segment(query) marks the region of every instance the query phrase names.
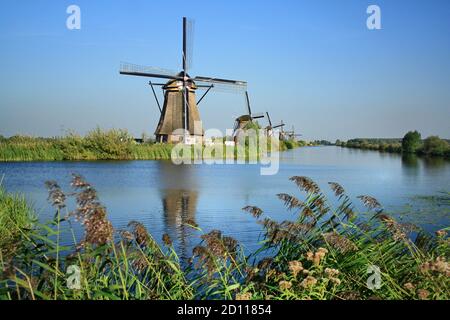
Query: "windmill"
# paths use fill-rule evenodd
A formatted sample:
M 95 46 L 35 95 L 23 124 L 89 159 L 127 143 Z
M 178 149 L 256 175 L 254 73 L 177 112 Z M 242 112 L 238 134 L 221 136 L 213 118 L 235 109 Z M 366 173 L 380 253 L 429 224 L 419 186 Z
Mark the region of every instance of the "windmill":
M 234 136 L 236 141 L 237 135 L 241 132 L 247 128 L 249 123 L 251 123 L 256 119 L 264 118 L 264 114 L 263 113 L 259 113 L 253 114 L 251 108 L 249 96 L 247 91 L 246 90 L 245 94 L 247 109 L 247 114 L 245 114 L 237 118 L 236 117 L 234 128 Z
M 302 136 L 302 134 L 297 134 L 296 135 L 294 126 L 292 126 L 292 130 L 291 131 L 287 131 L 286 130 L 285 135 L 288 139 L 293 140 L 297 139 L 297 138 Z
M 284 127 L 285 125 L 282 119 L 281 122 L 281 123 L 279 127 L 280 127 L 279 134 L 279 140 L 281 141 L 285 141 L 286 139 L 286 134 L 284 130 Z
M 168 83 L 158 83 L 148 82 L 151 88 L 160 112 L 160 118 L 155 133 L 157 142 L 163 142 L 174 143 L 182 141 L 189 144 L 201 141 L 203 136 L 203 130 L 200 124 L 200 114 L 198 109 L 198 105 L 211 90 L 219 87 L 231 88 L 240 91 L 245 91 L 247 87 L 247 82 L 232 80 L 201 76 L 191 77 L 188 73 L 192 64 L 193 34 L 193 22 L 185 17 L 183 18 L 182 71 L 178 73 L 158 68 L 141 66 L 128 63 L 121 63 L 120 74 L 125 75 L 144 77 L 162 79 L 168 79 Z M 164 101 L 162 107 L 159 101 L 154 88 L 156 86 L 161 86 L 164 94 Z M 196 89 L 205 89 L 206 91 L 198 101 L 196 97 Z
M 282 120 L 280 124 L 273 126 L 269 113 L 270 112 L 266 112 L 266 114 L 268 121 L 269 125 L 265 128 L 266 134 L 269 137 L 273 135 L 273 130 L 276 129 L 281 128 L 282 131 L 284 129 L 282 128 L 286 125 L 282 122 Z

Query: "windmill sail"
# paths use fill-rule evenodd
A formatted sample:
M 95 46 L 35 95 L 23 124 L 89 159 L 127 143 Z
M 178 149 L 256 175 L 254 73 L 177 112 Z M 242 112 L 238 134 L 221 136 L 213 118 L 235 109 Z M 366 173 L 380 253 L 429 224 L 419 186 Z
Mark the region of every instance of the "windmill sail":
M 195 25 L 195 21 L 191 19 L 186 19 L 186 22 L 184 35 L 185 39 L 183 42 L 185 43 L 185 47 L 183 52 L 184 62 L 185 60 L 185 65 L 183 69 L 187 72 L 192 69 L 193 65 L 193 58 L 194 52 L 193 47 L 194 43 Z
M 270 116 L 268 112 L 266 112 L 266 113 L 268 120 L 270 129 L 271 127 L 272 129 L 272 124 Z
M 247 82 L 243 81 L 234 80 L 224 79 L 209 77 L 198 76 L 192 79 L 195 80 L 193 81 L 207 83 L 217 85 L 225 85 L 235 87 L 241 90 L 245 91 L 247 88 Z
M 177 73 L 170 70 L 155 67 L 145 66 L 123 62 L 120 65 L 120 74 L 124 75 L 128 75 L 148 77 L 156 78 L 171 79 L 183 79 Z

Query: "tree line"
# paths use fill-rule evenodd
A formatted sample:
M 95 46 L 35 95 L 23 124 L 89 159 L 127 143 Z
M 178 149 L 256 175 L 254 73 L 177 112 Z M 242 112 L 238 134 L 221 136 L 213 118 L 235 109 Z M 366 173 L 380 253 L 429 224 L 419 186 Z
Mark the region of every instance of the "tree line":
M 430 156 L 438 156 L 450 158 L 450 145 L 448 140 L 439 138 L 438 136 L 430 136 L 424 139 L 416 129 L 415 131 L 410 131 L 401 139 L 360 139 L 362 138 L 348 140 L 347 142 L 338 140 L 337 139 L 335 144 L 342 147 L 355 148 L 361 149 L 376 150 L 384 152 L 391 152 L 411 154 L 416 154 Z

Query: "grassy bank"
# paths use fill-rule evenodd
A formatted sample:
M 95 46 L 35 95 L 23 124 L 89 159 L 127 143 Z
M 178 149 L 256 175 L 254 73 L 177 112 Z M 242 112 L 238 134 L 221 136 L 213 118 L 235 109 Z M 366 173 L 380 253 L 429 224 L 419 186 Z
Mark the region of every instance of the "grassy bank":
M 137 144 L 134 140 L 133 137 L 123 130 L 114 130 L 103 131 L 99 129 L 95 129 L 84 136 L 80 136 L 76 134 L 69 134 L 63 137 L 47 138 L 41 138 L 18 136 L 0 139 L 0 161 L 52 161 L 75 160 L 141 160 L 170 159 L 172 146 L 164 144 L 157 144 L 149 142 L 141 144 Z
M 359 149 L 379 151 L 383 152 L 402 153 L 402 146 L 401 139 L 357 139 L 351 139 L 347 141 L 337 141 L 335 146 L 340 146 L 342 147 Z
M 21 136 L 15 136 L 8 138 L 4 138 L 0 136 L 0 161 L 6 162 L 21 161 L 63 161 L 67 160 L 72 161 L 95 160 L 166 160 L 171 159 L 171 153 L 174 145 L 157 143 L 147 140 L 142 143 L 136 143 L 134 139 L 127 131 L 114 129 L 105 131 L 96 128 L 85 136 L 81 136 L 76 134 L 69 134 L 63 137 L 47 138 L 40 138 Z M 305 144 L 301 142 L 291 141 L 281 141 L 279 147 L 281 151 L 291 149 Z
M 425 156 L 431 156 L 444 157 L 450 160 L 450 144 L 448 140 L 442 139 L 436 136 L 431 136 L 423 140 L 421 139 L 421 135 L 416 131 L 412 132 L 408 132 L 403 139 L 351 139 L 346 142 L 338 140 L 334 143 L 338 146 L 357 149 L 372 150 L 383 152 L 398 153 L 415 154 Z
M 337 204 L 332 206 L 317 184 L 305 177 L 293 177 L 289 179 L 298 186 L 299 195 L 280 194 L 276 195 L 293 214 L 294 220 L 279 222 L 272 218 L 259 207 L 246 206 L 243 214 L 251 214 L 262 227 L 262 240 L 260 249 L 247 256 L 236 240 L 215 229 L 202 235 L 190 258 L 182 263 L 173 248 L 172 241 L 168 235 L 163 235 L 161 247 L 139 222 L 131 221 L 126 230 L 114 230 L 94 188 L 81 177 L 74 174 L 72 184 L 74 191 L 67 194 L 54 182 L 47 183 L 49 198 L 56 210 L 55 219 L 44 225 L 35 224 L 31 231 L 19 234 L 14 247 L 3 245 L 0 258 L 0 299 L 264 299 L 337 299 L 342 300 L 365 299 L 450 299 L 449 240 L 446 229 L 431 235 L 423 233 L 416 227 L 399 223 L 386 213 L 376 199 L 366 196 L 358 197 L 367 208 L 367 212 L 358 213 L 342 187 L 336 183 L 329 183 L 337 198 Z M 85 231 L 81 239 L 73 238 L 73 245 L 63 247 L 59 244 L 62 230 L 71 232 L 74 221 L 82 221 Z M 65 207 L 68 196 L 75 197 L 76 208 Z M 188 226 L 199 229 L 192 221 Z

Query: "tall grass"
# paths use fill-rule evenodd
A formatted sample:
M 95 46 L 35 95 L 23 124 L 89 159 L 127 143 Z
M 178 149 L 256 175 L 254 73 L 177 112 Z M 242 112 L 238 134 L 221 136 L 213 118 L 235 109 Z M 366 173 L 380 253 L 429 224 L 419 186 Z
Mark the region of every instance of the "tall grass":
M 303 196 L 277 194 L 296 219 L 280 222 L 255 206 L 244 207 L 244 211 L 254 216 L 263 229 L 261 247 L 247 256 L 238 241 L 216 230 L 203 234 L 190 259 L 181 263 L 168 235 L 164 235 L 161 247 L 140 222 L 131 222 L 126 230 L 113 229 L 93 187 L 79 176 L 74 176 L 72 183 L 75 192 L 68 194 L 76 198 L 77 207 L 72 210 L 66 209 L 66 195 L 55 182 L 48 182 L 49 197 L 55 208 L 55 219 L 45 225 L 35 224 L 31 231 L 22 233 L 14 255 L 7 255 L 7 248 L 3 248 L 1 259 L 0 299 L 282 299 L 448 299 L 450 267 L 448 263 L 449 247 L 448 229 L 438 231 L 436 236 L 426 234 L 413 226 L 399 223 L 386 213 L 376 199 L 366 196 L 358 197 L 367 208 L 367 212 L 358 213 L 342 186 L 336 183 L 329 183 L 337 198 L 337 205 L 332 205 L 315 182 L 305 177 L 292 177 L 291 181 L 297 185 Z M 76 220 L 81 221 L 85 230 L 82 240 L 73 236 L 73 245 L 61 246 L 58 239 L 62 231 L 73 232 L 72 224 Z M 75 290 L 68 287 L 67 266 L 77 266 L 80 271 L 80 287 Z M 379 283 L 369 277 L 374 270 L 379 273 Z
M 21 136 L 0 139 L 0 161 L 61 161 L 68 160 L 72 161 L 95 160 L 167 160 L 171 159 L 171 153 L 174 145 L 147 142 L 139 144 L 135 142 L 133 137 L 125 130 L 119 130 L 115 129 L 107 130 L 103 130 L 96 128 L 88 133 L 86 136 L 81 136 L 74 133 L 68 133 L 65 137 L 45 138 L 37 138 Z M 293 141 L 280 141 L 279 148 L 281 151 L 294 148 L 301 145 Z M 248 153 L 248 145 L 247 147 L 246 153 Z
M 19 136 L 15 136 L 7 139 L 5 138 L 0 141 L 0 161 L 51 161 L 74 160 L 143 160 L 170 159 L 172 145 L 147 143 L 137 144 L 132 137 L 127 131 L 114 129 L 108 130 L 103 130 L 96 128 L 88 133 L 86 136 L 81 136 L 74 133 L 70 133 L 64 137 L 46 138 L 38 138 Z
M 12 194 L 8 194 L 2 186 L 0 180 L 0 249 L 10 246 L 15 246 L 17 240 L 20 236 L 21 232 L 30 228 L 35 218 L 32 210 L 23 196 Z

